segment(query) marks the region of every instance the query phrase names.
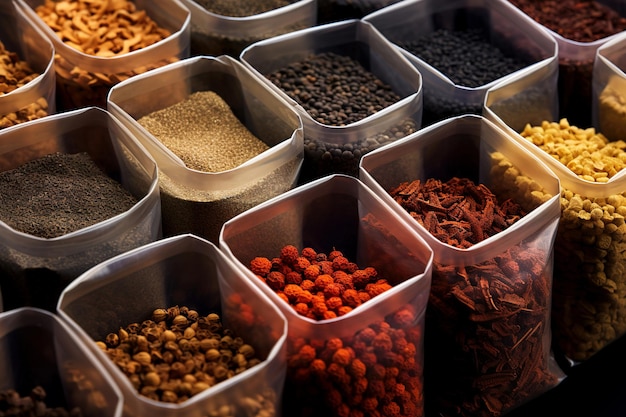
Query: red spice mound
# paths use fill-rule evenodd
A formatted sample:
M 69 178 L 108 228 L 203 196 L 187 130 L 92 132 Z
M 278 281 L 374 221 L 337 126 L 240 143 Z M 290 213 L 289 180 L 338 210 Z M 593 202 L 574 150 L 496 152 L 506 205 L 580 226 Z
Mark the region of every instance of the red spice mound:
M 341 251 L 335 249 L 328 254 L 319 253 L 308 246 L 299 251 L 294 245 L 286 245 L 281 250 L 280 257 L 271 259 L 258 256 L 251 260 L 249 267 L 257 276 L 278 294 L 281 299 L 290 304 L 298 314 L 317 320 L 324 320 L 348 314 L 352 309 L 392 288 L 386 279 L 380 278 L 375 268 L 371 267 L 359 268 L 355 263 L 348 260 Z

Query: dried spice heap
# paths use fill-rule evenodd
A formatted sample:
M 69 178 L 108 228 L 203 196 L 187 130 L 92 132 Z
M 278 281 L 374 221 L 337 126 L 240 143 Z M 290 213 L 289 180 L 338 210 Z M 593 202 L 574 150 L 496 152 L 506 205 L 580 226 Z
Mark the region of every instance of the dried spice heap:
M 287 346 L 287 376 L 283 404 L 286 415 L 313 416 L 325 415 L 332 416 L 423 416 L 423 408 L 422 323 L 413 304 L 401 305 L 381 321 L 378 317 L 374 322 L 357 327 L 351 336 L 339 338 L 332 335 L 314 339 L 305 334 L 292 333 Z M 336 249 L 324 255 L 307 246 L 300 252 L 293 244 L 282 247 L 280 256 L 273 259 L 258 256 L 250 262 L 250 269 L 271 288 L 300 315 L 316 320 L 322 320 L 343 316 L 358 306 L 392 288 L 391 284 L 378 276 L 376 269 L 368 267 L 361 269 Z
M 48 406 L 46 400 L 47 394 L 42 386 L 35 386 L 27 396 L 21 396 L 15 389 L 7 389 L 0 391 L 0 416 L 6 416 L 25 417 L 29 416 L 46 417 L 81 417 L 83 412 L 78 408 L 74 408 L 70 410 L 62 407 L 52 407 Z
M 108 334 L 105 340 L 96 342 L 126 375 L 140 394 L 154 400 L 171 403 L 180 403 L 199 393 L 260 363 L 253 346 L 246 343 L 230 329 L 223 327 L 220 316 L 215 312 L 202 317 L 197 312 L 185 306 L 155 309 L 150 319 L 139 323 L 132 323 L 116 332 Z
M 281 250 L 280 257 L 275 258 L 257 257 L 251 260 L 249 267 L 257 276 L 271 288 L 300 315 L 316 320 L 330 319 L 347 314 L 356 307 L 391 288 L 387 280 L 378 277 L 378 272 L 373 267 L 359 268 L 357 264 L 348 260 L 341 251 L 333 250 L 328 255 L 316 252 L 313 248 L 307 247 L 300 252 L 294 245 L 286 245 Z
M 491 417 L 500 416 L 554 386 L 558 380 L 548 366 L 549 345 L 542 341 L 549 330 L 551 278 L 548 253 L 530 243 L 503 249 L 502 253 L 490 260 L 474 265 L 446 265 L 435 263 L 426 319 L 425 354 L 428 358 L 426 369 L 426 395 L 432 400 L 426 403 L 427 412 L 443 416 Z M 495 195 L 485 185 L 475 185 L 468 179 L 454 178 L 445 183 L 437 180 L 415 181 L 398 186 L 389 194 L 418 221 L 441 241 L 460 248 L 466 248 L 504 230 L 524 215 L 524 210 L 510 199 L 499 204 Z
M 17 53 L 7 50 L 4 45 L 0 40 L 0 96 L 10 93 L 36 79 L 40 74 L 34 71 L 26 61 L 20 59 Z M 0 129 L 12 126 L 16 124 L 36 119 L 47 115 L 48 103 L 44 97 L 16 112 L 0 115 Z
M 626 283 L 624 279 L 626 268 L 626 254 L 624 247 L 626 240 L 626 192 L 595 197 L 586 196 L 565 187 L 561 192 L 561 216 L 555 246 L 555 275 L 553 299 L 553 315 L 555 339 L 560 350 L 569 358 L 575 361 L 584 361 L 621 336 L 626 333 Z M 626 144 L 623 140 L 609 141 L 593 128 L 583 129 L 571 125 L 565 118 L 556 123 L 545 121 L 536 126 L 527 126 L 521 135 L 555 158 L 584 180 L 595 183 L 607 182 L 626 167 Z
M 468 178 L 453 178 L 446 182 L 434 179 L 429 179 L 424 182 L 417 180 L 403 183 L 389 192 L 391 196 L 437 239 L 450 245 L 461 248 L 467 248 L 504 230 L 518 220 L 525 214 L 519 205 L 510 200 L 499 203 L 496 196 L 483 184 L 476 185 Z

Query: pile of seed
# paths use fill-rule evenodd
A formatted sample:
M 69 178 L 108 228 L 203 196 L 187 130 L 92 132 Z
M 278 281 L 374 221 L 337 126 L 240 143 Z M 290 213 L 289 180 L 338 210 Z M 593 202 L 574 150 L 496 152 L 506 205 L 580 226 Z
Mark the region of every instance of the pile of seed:
M 0 416 L 31 417 L 29 416 L 44 417 L 79 417 L 83 415 L 79 408 L 74 408 L 70 410 L 63 407 L 49 407 L 46 403 L 46 398 L 47 394 L 45 390 L 42 386 L 35 386 L 28 395 L 23 396 L 13 389 L 7 389 L 0 391 Z
M 292 63 L 284 67 L 264 75 L 271 81 L 305 109 L 312 118 L 320 123 L 333 126 L 345 126 L 372 115 L 381 110 L 399 101 L 401 97 L 393 91 L 391 86 L 385 83 L 350 56 L 327 52 L 309 55 L 305 60 Z
M 185 306 L 175 306 L 167 308 L 156 308 L 150 318 L 139 323 L 132 323 L 106 336 L 105 340 L 96 342 L 128 378 L 140 394 L 154 400 L 170 403 L 180 403 L 205 390 L 254 366 L 262 361 L 256 355 L 254 347 L 247 343 L 230 329 L 223 326 L 220 315 L 214 312 L 202 317 L 198 312 Z
M 226 101 L 213 91 L 197 91 L 183 101 L 148 114 L 136 120 L 183 161 L 188 168 L 206 172 L 219 172 L 235 168 L 268 149 L 268 145 L 252 134 L 235 115 Z
M 111 218 L 132 208 L 139 201 L 118 182 L 104 173 L 86 152 L 76 154 L 54 153 L 28 162 L 14 169 L 0 173 L 0 219 L 16 230 L 43 238 L 54 238 L 95 224 Z
M 376 269 L 372 267 L 359 268 L 357 264 L 347 259 L 341 251 L 333 250 L 328 255 L 308 247 L 300 251 L 294 245 L 287 245 L 281 248 L 280 256 L 272 259 L 264 257 L 256 257 L 250 261 L 249 268 L 255 275 L 272 289 L 300 315 L 317 320 L 325 320 L 344 315 L 376 296 L 392 288 L 386 279 L 379 277 Z
M 289 5 L 293 2 L 289 0 L 257 0 L 253 1 L 245 0 L 193 0 L 211 12 L 220 15 L 234 17 L 240 17 L 251 16 Z
M 524 67 L 526 63 L 515 57 L 506 56 L 504 52 L 488 41 L 487 35 L 483 29 L 454 30 L 439 29 L 408 41 L 398 42 L 398 45 L 418 57 L 450 78 L 455 84 L 473 88 L 482 86 L 498 79 Z
M 418 125 L 413 119 L 407 119 L 384 131 L 358 139 L 354 142 L 340 143 L 327 142 L 305 137 L 304 142 L 305 159 L 300 176 L 300 182 L 303 183 L 329 174 L 340 173 L 358 177 L 359 164 L 362 156 L 386 144 L 393 142 L 418 130 Z

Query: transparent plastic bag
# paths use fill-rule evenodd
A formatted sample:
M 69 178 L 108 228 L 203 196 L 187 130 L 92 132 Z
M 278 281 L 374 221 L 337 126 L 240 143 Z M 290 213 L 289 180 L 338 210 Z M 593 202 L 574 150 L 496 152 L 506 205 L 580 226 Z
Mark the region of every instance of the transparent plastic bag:
M 624 48 L 626 44 L 626 38 L 625 34 L 620 34 L 598 48 L 594 63 L 593 74 L 593 92 L 592 111 L 593 125 L 610 140 L 626 140 L 626 75 L 624 71 L 626 64 L 624 57 Z
M 57 316 L 47 311 L 30 307 L 24 307 L 0 313 L 0 369 L 2 369 L 2 381 L 0 381 L 0 391 L 15 390 L 20 397 L 30 397 L 32 390 L 42 388 L 46 394 L 42 400 L 49 413 L 58 406 L 68 412 L 78 410 L 80 414 L 98 417 L 118 417 L 122 415 L 122 394 L 91 352 L 80 345 L 66 324 Z M 3 399 L 2 409 L 8 413 L 8 405 Z M 28 411 L 20 410 L 26 414 L 35 414 L 33 410 Z
M 51 43 L 40 30 L 30 24 L 23 12 L 10 1 L 5 1 L 0 6 L 0 40 L 3 44 L 6 51 L 17 54 L 18 59 L 27 63 L 29 68 L 38 75 L 25 85 L 5 94 L 0 94 L 0 129 L 55 113 L 56 109 L 54 57 L 54 49 Z
M 428 125 L 446 118 L 468 113 L 482 114 L 483 102 L 488 88 L 509 77 L 528 78 L 536 71 L 545 71 L 547 67 L 557 67 L 557 43 L 544 31 L 540 30 L 533 21 L 506 2 L 486 0 L 476 1 L 459 0 L 442 2 L 436 1 L 411 0 L 397 3 L 365 16 L 363 20 L 369 22 L 397 47 L 419 70 L 423 77 L 424 99 L 423 124 Z M 414 51 L 417 39 L 444 30 L 450 33 L 449 43 L 455 38 L 451 35 L 463 36 L 465 46 L 474 50 L 473 59 L 482 63 L 495 60 L 495 51 L 501 52 L 500 65 L 486 68 L 468 63 L 464 71 L 457 71 L 455 58 L 448 57 L 450 68 L 436 67 L 434 63 L 419 57 L 422 51 Z M 474 32 L 480 33 L 484 40 L 484 47 L 470 46 L 476 42 L 473 38 Z M 435 49 L 422 46 L 424 54 L 439 55 Z M 489 44 L 493 50 L 488 49 Z
M 608 21 L 602 10 L 606 8 L 612 10 L 621 16 L 626 16 L 626 6 L 619 0 L 596 0 L 582 3 L 577 7 L 573 7 L 568 13 L 559 13 L 559 9 L 548 9 L 535 12 L 532 17 L 537 25 L 554 37 L 558 45 L 559 77 L 558 76 L 559 118 L 567 117 L 573 123 L 579 125 L 590 125 L 592 121 L 592 89 L 594 61 L 598 48 L 618 35 L 612 23 Z M 602 38 L 586 42 L 575 40 L 562 35 L 565 30 L 567 34 L 569 29 L 576 31 L 582 35 L 596 37 L 596 34 L 607 34 Z M 592 14 L 599 25 L 591 30 L 585 30 L 585 26 L 571 24 L 582 18 L 587 18 Z M 518 1 L 509 1 L 515 5 Z M 557 10 L 556 14 L 550 10 Z M 573 2 L 568 5 L 573 6 Z
M 58 314 L 67 322 L 80 343 L 93 353 L 116 383 L 124 395 L 124 416 L 171 416 L 184 415 L 192 417 L 211 416 L 278 416 L 281 391 L 285 380 L 285 344 L 287 325 L 284 315 L 257 289 L 242 274 L 212 243 L 193 235 L 186 234 L 160 240 L 117 256 L 90 269 L 64 290 L 58 304 Z M 232 339 L 236 338 L 253 347 L 258 363 L 202 390 L 182 402 L 172 403 L 151 399 L 139 393 L 127 375 L 96 342 L 105 340 L 110 333 L 117 334 L 119 329 L 134 323 L 143 323 L 151 318 L 154 309 L 184 308 L 194 309 L 201 318 L 216 313 Z M 200 334 L 203 325 L 197 320 L 195 341 L 206 340 Z M 156 356 L 152 364 L 162 370 L 168 363 Z M 170 368 L 172 380 L 177 377 L 172 364 Z M 164 352 L 158 345 L 154 345 L 153 352 Z M 189 382 L 194 374 L 184 372 Z M 192 357 L 192 351 L 188 351 L 187 357 Z M 231 350 L 225 344 L 223 350 Z
M 225 223 L 220 236 L 220 248 L 243 272 L 249 279 L 279 307 L 288 319 L 287 376 L 283 398 L 283 415 L 327 415 L 336 416 L 362 412 L 369 415 L 395 410 L 399 415 L 422 416 L 424 411 L 423 384 L 423 319 L 430 286 L 432 254 L 430 248 L 366 187 L 354 177 L 337 174 L 310 182 L 243 213 Z M 254 258 L 280 256 L 282 247 L 292 245 L 301 250 L 308 246 L 320 254 L 338 250 L 361 268 L 372 267 L 378 272 L 377 278 L 387 280 L 391 287 L 343 314 L 330 319 L 316 320 L 302 315 L 252 272 L 250 265 Z M 386 397 L 383 381 L 386 372 L 389 392 Z
M 154 1 L 146 0 L 135 0 L 133 3 L 138 11 L 144 11 L 157 26 L 169 31 L 170 35 L 151 45 L 126 53 L 110 56 L 101 56 L 94 54 L 88 54 L 67 44 L 34 10 L 45 4 L 45 0 L 13 0 L 29 19 L 30 24 L 40 29 L 48 38 L 55 48 L 55 60 L 57 104 L 60 110 L 71 110 L 79 107 L 94 106 L 106 108 L 106 97 L 111 87 L 121 81 L 166 64 L 189 56 L 190 30 L 190 11 L 177 0 Z M 125 23 L 132 22 L 133 17 L 126 17 L 122 14 L 118 15 L 119 20 Z M 140 32 L 127 41 L 132 43 L 137 39 L 142 39 Z
M 56 237 L 46 238 L 22 232 L 8 225 L 4 220 L 0 221 L 0 283 L 5 309 L 30 306 L 53 310 L 59 295 L 66 285 L 90 267 L 108 258 L 161 237 L 161 214 L 156 165 L 147 152 L 118 121 L 103 109 L 92 107 L 53 115 L 0 131 L 0 171 L 8 171 L 53 153 L 72 154 L 86 152 L 95 163 L 104 173 L 118 182 L 136 198 L 137 202 L 132 208 L 122 213 L 91 225 Z M 68 173 L 67 179 L 68 183 L 72 174 Z M 56 219 L 48 214 L 45 218 Z M 42 223 L 44 219 L 34 220 Z M 101 206 L 106 207 L 106 200 Z
M 145 146 L 157 162 L 160 173 L 160 182 L 163 213 L 163 234 L 167 236 L 183 233 L 193 233 L 216 243 L 223 223 L 234 216 L 266 200 L 290 189 L 296 184 L 303 159 L 303 135 L 301 119 L 292 107 L 252 75 L 243 65 L 230 56 L 206 57 L 189 58 L 131 79 L 115 86 L 108 97 L 108 108 Z M 183 161 L 137 121 L 144 116 L 184 101 L 194 92 L 214 91 L 226 102 L 242 124 L 253 134 L 267 145 L 268 149 L 235 168 L 217 172 L 206 172 L 188 168 Z M 185 121 L 181 121 L 181 130 L 186 128 Z M 208 153 L 217 151 L 207 146 Z
M 357 176 L 359 158 L 369 151 L 415 131 L 421 127 L 422 105 L 422 82 L 420 73 L 402 54 L 386 41 L 369 23 L 357 20 L 349 20 L 309 28 L 257 42 L 247 47 L 239 58 L 257 76 L 295 107 L 303 119 L 305 159 L 299 183 L 303 183 L 330 174 L 338 173 Z M 268 79 L 268 75 L 295 63 L 322 56 L 329 53 L 349 59 L 348 63 L 343 62 L 339 65 L 351 65 L 362 68 L 400 97 L 397 101 L 355 121 L 331 123 L 327 120 L 319 121 L 319 117 L 314 118 L 303 102 L 292 99 L 285 91 Z M 366 114 L 364 102 L 384 93 L 379 91 L 374 94 L 365 94 L 357 100 L 353 96 L 343 99 L 346 115 L 359 110 Z M 341 105 L 339 94 L 330 98 L 317 96 L 334 102 L 328 106 Z M 370 83 L 365 88 L 372 88 Z M 332 80 L 332 73 L 328 79 Z
M 191 13 L 191 56 L 206 55 L 216 56 L 227 55 L 237 58 L 245 47 L 257 41 L 297 30 L 314 26 L 317 21 L 317 0 L 296 0 L 287 5 L 261 13 L 248 16 L 225 16 L 214 13 L 206 9 L 201 2 L 193 0 L 182 0 Z
M 547 167 L 486 119 L 476 115 L 465 115 L 442 121 L 363 157 L 360 168 L 360 178 L 401 218 L 429 244 L 434 254 L 432 286 L 426 314 L 425 353 L 426 362 L 425 395 L 427 414 L 446 416 L 501 416 L 557 386 L 564 377 L 551 349 L 551 292 L 553 276 L 553 249 L 559 215 L 559 181 Z M 445 183 L 455 178 L 468 179 L 477 185 L 482 184 L 495 195 L 502 206 L 512 201 L 524 209 L 519 218 L 499 231 L 490 224 L 490 216 L 501 216 L 498 205 L 483 210 L 484 217 L 473 219 L 470 199 L 465 205 L 450 192 L 449 201 L 459 201 L 458 205 L 444 202 L 444 197 L 433 190 L 440 202 L 424 193 L 423 201 L 414 193 L 416 204 L 430 204 L 425 217 L 419 219 L 399 202 L 400 195 L 391 195 L 400 184 L 435 179 Z M 444 216 L 438 227 L 430 226 L 429 213 L 452 213 L 460 208 L 464 211 L 458 222 L 469 222 L 476 237 L 480 230 L 485 236 L 467 247 L 455 243 L 456 235 L 443 233 L 444 223 L 454 221 Z M 477 189 L 477 201 L 487 201 L 487 192 Z

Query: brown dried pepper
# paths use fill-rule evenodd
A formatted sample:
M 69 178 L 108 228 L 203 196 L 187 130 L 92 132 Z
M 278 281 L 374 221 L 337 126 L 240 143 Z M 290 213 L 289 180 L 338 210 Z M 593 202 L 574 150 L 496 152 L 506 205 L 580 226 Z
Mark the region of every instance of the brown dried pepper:
M 556 384 L 557 378 L 549 369 L 543 337 L 548 330 L 551 280 L 548 255 L 541 249 L 522 244 L 503 251 L 499 256 L 479 264 L 465 266 L 434 263 L 433 278 L 426 318 L 425 354 L 428 359 L 425 371 L 427 406 L 426 413 L 455 416 L 500 416 Z M 469 179 L 453 178 L 445 183 L 437 180 L 417 181 L 402 184 L 391 191 L 391 196 L 431 233 L 443 242 L 457 247 L 466 248 L 504 230 L 525 215 L 525 211 L 516 203 L 509 199 L 502 202 L 484 185 L 476 185 Z

